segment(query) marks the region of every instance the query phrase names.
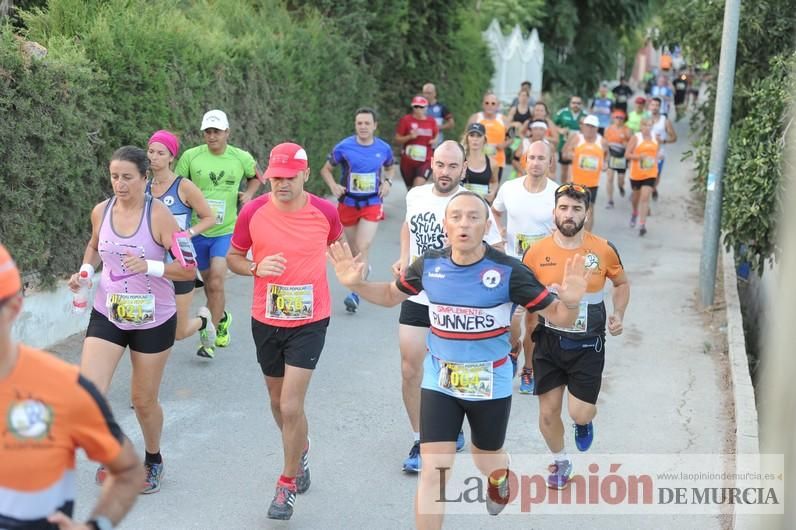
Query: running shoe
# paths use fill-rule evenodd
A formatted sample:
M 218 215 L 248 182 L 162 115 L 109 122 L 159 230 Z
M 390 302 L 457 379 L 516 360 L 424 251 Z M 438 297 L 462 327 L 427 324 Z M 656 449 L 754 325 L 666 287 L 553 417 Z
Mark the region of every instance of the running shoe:
M 463 431 L 462 429 L 458 435 L 456 442 L 456 452 L 460 452 L 464 449 L 465 445 L 465 437 Z
M 520 379 L 521 381 L 519 389 L 519 393 L 524 394 L 532 394 L 534 390 L 535 383 L 533 375 L 533 369 L 523 368 Z
M 204 318 L 206 323 L 205 328 L 199 330 L 199 334 L 201 346 L 206 349 L 212 349 L 215 344 L 216 338 L 216 329 L 212 322 L 212 315 L 207 307 L 201 307 L 198 312 L 197 316 Z
M 410 473 L 419 473 L 421 468 L 420 447 L 419 440 L 413 444 L 413 445 L 408 456 L 404 461 L 403 466 L 403 471 Z
M 606 205 L 606 209 L 614 209 L 615 205 L 613 200 L 609 200 Z
M 307 448 L 302 453 L 295 481 L 296 483 L 296 489 L 298 494 L 304 494 L 309 488 L 311 483 L 308 457 L 310 450 L 310 440 L 308 436 L 307 441 Z
M 215 356 L 214 348 L 212 347 L 207 348 L 203 345 L 198 348 L 197 353 L 196 351 L 197 356 L 204 358 L 213 359 Z
M 107 471 L 104 465 L 100 465 L 97 469 L 95 476 L 95 483 L 100 486 L 104 483 L 107 477 Z
M 572 476 L 573 469 L 572 463 L 568 460 L 559 461 L 557 460 L 548 468 L 551 474 L 547 478 L 548 487 L 560 490 L 566 488 Z
M 230 312 L 225 310 L 224 315 L 219 323 L 217 327 L 217 336 L 215 342 L 215 347 L 225 347 L 229 345 L 230 341 L 230 337 L 229 330 L 232 320 L 232 316 Z
M 294 504 L 296 499 L 296 485 L 289 485 L 277 482 L 275 494 L 266 516 L 271 519 L 288 520 L 292 517 Z
M 590 422 L 585 425 L 574 424 L 575 436 L 575 442 L 579 451 L 583 452 L 588 450 L 592 444 L 594 436 L 593 422 Z
M 163 462 L 159 463 L 144 463 L 146 474 L 144 486 L 140 493 L 143 494 L 151 494 L 160 491 L 161 482 L 164 474 L 164 466 Z
M 352 292 L 345 298 L 344 302 L 347 312 L 351 313 L 355 313 L 357 311 L 360 301 L 360 299 L 356 292 Z
M 636 214 L 632 214 L 630 220 L 630 227 L 633 228 L 636 226 L 637 219 L 637 215 Z
M 647 231 L 645 225 L 641 225 L 639 231 L 639 236 L 642 237 L 646 235 Z
M 487 512 L 491 515 L 496 516 L 503 510 L 510 501 L 510 481 L 508 476 L 506 476 L 501 484 L 495 487 L 488 478 L 488 487 L 486 501 Z

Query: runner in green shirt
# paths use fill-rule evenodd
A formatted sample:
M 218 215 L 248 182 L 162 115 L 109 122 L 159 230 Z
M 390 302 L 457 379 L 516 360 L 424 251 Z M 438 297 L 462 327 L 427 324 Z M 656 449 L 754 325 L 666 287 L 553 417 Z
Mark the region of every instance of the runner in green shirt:
M 635 100 L 635 109 L 629 113 L 626 123 L 627 127 L 634 133 L 640 132 L 640 127 L 641 121 L 646 112 L 645 108 L 646 100 L 643 96 L 638 96 Z
M 580 131 L 580 126 L 579 122 L 586 114 L 582 109 L 582 98 L 578 96 L 574 95 L 570 97 L 569 106 L 561 109 L 557 112 L 553 120 L 559 128 L 558 154 L 559 164 L 561 169 L 560 182 L 565 183 L 569 182 L 569 168 L 572 162 L 571 159 L 567 159 L 562 156 L 563 147 L 571 133 Z

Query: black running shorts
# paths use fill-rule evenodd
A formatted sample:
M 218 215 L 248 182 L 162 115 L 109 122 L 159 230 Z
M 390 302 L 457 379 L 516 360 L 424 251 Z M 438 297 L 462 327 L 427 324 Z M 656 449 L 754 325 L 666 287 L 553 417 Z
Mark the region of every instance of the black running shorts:
M 534 393 L 538 396 L 565 384 L 573 396 L 587 403 L 596 404 L 600 389 L 605 359 L 604 339 L 599 338 L 596 345 L 588 348 L 580 348 L 575 344 L 567 344 L 567 340 L 542 328 L 533 333 L 534 344 L 533 361 L 534 375 L 536 383 Z
M 428 306 L 414 302 L 410 300 L 405 300 L 401 305 L 401 309 L 399 319 L 400 324 L 416 327 L 430 328 L 429 310 Z
M 651 187 L 655 187 L 657 182 L 657 178 L 648 178 L 650 179 L 636 180 L 630 180 L 632 190 L 639 190 L 645 186 Z
M 148 354 L 160 353 L 172 347 L 175 341 L 177 322 L 176 314 L 161 324 L 153 328 L 144 329 L 122 330 L 101 313 L 92 308 L 89 322 L 85 337 L 95 337 L 123 347 L 129 347 L 131 351 Z
M 590 201 L 593 206 L 595 204 L 599 188 L 600 187 L 596 186 L 594 187 L 586 187 L 589 189 L 590 195 Z
M 315 369 L 325 343 L 325 337 L 329 322 L 329 318 L 297 327 L 278 327 L 269 325 L 252 318 L 252 333 L 256 348 L 258 362 L 264 375 L 271 377 L 283 377 L 285 372 L 285 365 L 308 369 Z
M 196 281 L 194 280 L 190 280 L 186 281 L 173 281 L 175 291 L 175 295 L 181 295 L 190 293 L 194 290 Z
M 467 400 L 454 397 L 444 393 L 423 388 L 421 392 L 420 415 L 420 443 L 439 442 L 455 442 L 462 428 L 464 417 L 467 417 L 471 432 L 471 442 L 476 448 L 487 451 L 497 451 L 503 447 L 511 408 L 511 396 L 503 398 L 487 400 Z

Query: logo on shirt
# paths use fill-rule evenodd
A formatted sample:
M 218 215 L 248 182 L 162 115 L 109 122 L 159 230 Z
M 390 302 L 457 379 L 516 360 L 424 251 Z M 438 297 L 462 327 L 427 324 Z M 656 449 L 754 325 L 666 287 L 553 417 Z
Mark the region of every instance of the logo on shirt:
M 135 273 L 127 274 L 117 275 L 112 271 L 111 270 L 109 274 L 111 281 L 116 282 L 123 280 L 130 277 L 134 276 L 139 273 Z
M 215 172 L 209 172 L 209 177 L 211 181 L 212 181 L 214 186 L 217 186 L 220 181 L 224 177 L 225 173 L 226 172 L 222 171 L 218 174 L 214 173 Z
M 414 237 L 419 255 L 430 249 L 438 250 L 443 248 L 445 239 L 441 222 L 437 219 L 435 213 L 426 211 L 413 216 L 409 220 L 409 228 L 411 233 Z
M 446 277 L 445 274 L 440 273 L 441 268 L 440 266 L 436 266 L 433 271 L 428 273 L 429 278 L 443 279 Z
M 171 196 L 166 196 L 163 200 L 163 202 L 166 206 L 171 207 L 174 203 L 175 201 L 173 197 Z
M 11 402 L 8 414 L 8 428 L 15 437 L 21 440 L 37 440 L 45 438 L 49 433 L 53 423 L 53 412 L 50 406 L 39 400 L 33 399 L 26 399 L 28 400 Z
M 501 276 L 500 272 L 494 269 L 488 269 L 482 274 L 481 279 L 483 285 L 488 288 L 495 288 L 499 285 L 501 280 Z
M 585 268 L 593 270 L 599 270 L 600 263 L 597 255 L 591 252 L 588 252 L 585 257 Z

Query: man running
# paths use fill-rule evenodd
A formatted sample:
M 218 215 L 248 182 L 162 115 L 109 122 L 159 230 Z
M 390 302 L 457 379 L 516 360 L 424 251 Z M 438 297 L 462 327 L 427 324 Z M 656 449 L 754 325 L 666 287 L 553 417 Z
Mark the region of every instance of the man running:
M 437 100 L 437 94 L 435 85 L 428 83 L 422 86 L 422 95 L 428 102 L 427 115 L 435 119 L 437 123 L 439 132 L 436 140 L 433 146 L 435 148 L 444 141 L 444 131 L 452 129 L 455 125 L 455 121 L 453 115 L 449 110 L 446 105 Z
M 596 117 L 589 114 L 583 121 L 582 132 L 571 135 L 564 148 L 564 155 L 572 160 L 572 182 L 588 188 L 591 194 L 590 201 L 593 205 L 596 200 L 600 182 L 601 173 L 607 168 L 608 150 L 607 142 L 597 132 L 599 123 Z M 593 225 L 595 212 L 593 207 L 591 213 L 586 222 L 586 230 L 590 231 Z
M 530 144 L 524 156 L 526 163 L 524 177 L 506 182 L 500 189 L 492 206 L 495 217 L 503 238 L 507 243 L 506 253 L 518 259 L 537 241 L 549 235 L 554 228 L 553 213 L 555 198 L 556 183 L 550 179 L 550 169 L 549 158 L 551 154 L 550 145 L 544 140 L 538 140 Z M 521 373 L 519 393 L 532 394 L 534 384 L 532 362 L 532 344 L 529 331 L 525 336 L 522 329 L 527 311 L 520 307 L 514 314 L 511 324 L 511 356 L 516 360 L 521 346 L 524 352 L 524 365 Z M 536 326 L 535 315 L 528 315 L 530 323 L 525 330 L 532 330 Z
M 633 95 L 633 89 L 627 84 L 625 76 L 621 76 L 618 85 L 612 89 L 614 96 L 614 110 L 620 110 L 627 114 L 628 110 L 628 102 Z
M 383 208 L 383 200 L 392 188 L 393 161 L 392 150 L 388 143 L 374 136 L 378 125 L 375 110 L 362 107 L 355 112 L 355 134 L 344 139 L 333 148 L 320 172 L 322 177 L 333 195 L 338 198 L 338 214 L 345 229 L 346 237 L 353 251 L 367 264 L 369 250 L 377 231 L 379 222 L 384 219 Z M 352 291 L 343 301 L 348 312 L 355 313 L 359 306 L 359 296 Z M 333 169 L 336 165 L 341 167 L 341 176 L 339 182 L 334 180 Z M 365 266 L 366 275 L 371 267 Z
M 402 153 L 400 161 L 400 171 L 408 191 L 414 186 L 425 184 L 433 150 L 434 141 L 439 132 L 436 120 L 427 115 L 428 101 L 424 96 L 416 96 L 411 100 L 412 112 L 403 116 L 397 124 L 395 135 L 395 141 L 402 146 Z
M 581 255 L 567 261 L 557 299 L 518 261 L 482 242 L 489 224 L 489 206 L 476 194 L 467 191 L 457 194 L 446 206 L 444 225 L 450 245 L 440 250 L 428 250 L 408 267 L 394 283 L 372 283 L 362 280 L 362 264 L 355 262 L 346 244 L 334 244 L 329 256 L 339 280 L 371 302 L 388 307 L 394 306 L 423 291 L 428 294 L 431 325 L 424 362 L 421 404 L 421 453 L 425 463 L 419 479 L 415 506 L 417 527 L 421 529 L 442 528 L 445 505 L 438 500 L 444 486 L 440 470 L 451 469 L 454 462 L 457 438 L 466 417 L 471 427 L 474 464 L 488 480 L 484 498 L 488 514 L 497 515 L 511 499 L 509 474 L 510 458 L 503 449 L 510 411 L 513 373 L 509 357 L 509 329 L 513 305 L 521 305 L 528 311 L 538 312 L 562 328 L 575 322 L 589 275 Z M 457 158 L 447 159 L 448 164 L 464 164 L 460 152 Z M 443 162 L 435 156 L 435 165 Z
M 117 424 L 105 399 L 91 382 L 79 374 L 79 369 L 45 352 L 12 341 L 12 327 L 22 311 L 23 301 L 19 271 L 5 247 L 0 244 L 0 410 L 4 411 L 0 417 L 0 528 L 19 530 L 83 528 L 105 530 L 117 525 L 129 511 L 137 498 L 144 479 L 144 471 L 132 445 Z M 76 495 L 75 480 L 75 457 L 78 449 L 83 449 L 89 458 L 104 465 L 110 477 L 103 485 L 98 500 L 84 525 L 72 520 Z
M 652 124 L 652 133 L 656 138 L 660 147 L 657 165 L 658 169 L 655 187 L 652 192 L 652 200 L 658 200 L 658 187 L 662 173 L 665 159 L 665 155 L 664 144 L 677 142 L 677 136 L 671 121 L 666 115 L 662 113 L 662 103 L 661 99 L 657 97 L 653 97 L 648 104 L 648 109 Z
M 646 99 L 642 96 L 637 96 L 634 102 L 634 108 L 628 115 L 626 125 L 634 133 L 640 132 L 640 124 L 642 119 L 646 113 Z
M 496 95 L 489 90 L 484 96 L 482 102 L 482 111 L 472 114 L 468 121 L 468 125 L 475 123 L 479 123 L 483 125 L 486 131 L 486 137 L 487 143 L 485 151 L 490 158 L 490 164 L 494 167 L 498 167 L 498 179 L 501 181 L 506 161 L 506 148 L 510 145 L 512 140 L 507 138 L 507 119 L 504 115 L 500 113 L 499 102 Z
M 565 145 L 570 137 L 575 133 L 580 132 L 580 120 L 586 115 L 582 110 L 582 99 L 578 96 L 570 96 L 569 107 L 560 109 L 556 114 L 553 121 L 559 130 L 558 151 L 558 157 L 560 168 L 560 182 L 565 183 L 570 181 L 569 169 L 572 163 L 572 158 L 564 156 L 563 151 Z
M 661 102 L 661 106 L 660 111 L 662 115 L 667 115 L 671 112 L 672 108 L 674 92 L 671 84 L 669 80 L 666 76 L 659 76 L 657 84 L 651 89 L 651 95 L 653 98 L 657 97 Z
M 325 256 L 328 245 L 344 237 L 336 208 L 327 201 L 303 190 L 310 174 L 307 152 L 295 143 L 282 143 L 272 149 L 265 177 L 269 180 L 272 191 L 248 203 L 241 211 L 236 223 L 227 260 L 232 271 L 242 276 L 254 276 L 254 290 L 251 325 L 259 364 L 264 375 L 273 416 L 282 433 L 284 464 L 268 514 L 269 519 L 291 519 L 296 493 L 305 493 L 310 486 L 308 425 L 304 409 L 304 402 L 309 383 L 323 348 L 331 310 L 330 294 L 326 272 Z M 250 250 L 253 260 L 246 258 Z
M 609 95 L 607 83 L 603 82 L 600 86 L 598 92 L 592 102 L 590 109 L 591 113 L 597 117 L 599 122 L 598 133 L 603 136 L 605 129 L 611 124 L 611 113 L 613 106 L 613 102 L 610 95 Z
M 432 168 L 432 183 L 412 189 L 406 196 L 406 217 L 401 229 L 401 252 L 399 260 L 393 265 L 393 272 L 398 278 L 405 269 L 428 249 L 440 250 L 446 245 L 446 236 L 443 228 L 444 210 L 451 198 L 457 193 L 465 190 L 460 184 L 466 168 L 463 149 L 457 142 L 449 140 L 440 145 L 435 152 Z M 420 387 L 423 376 L 423 361 L 426 351 L 426 339 L 431 323 L 429 317 L 428 299 L 425 293 L 420 292 L 402 303 L 399 319 L 399 345 L 401 356 L 402 396 L 414 437 L 414 441 L 408 457 L 403 461 L 403 471 L 416 474 L 420 469 Z M 503 240 L 493 224 L 485 239 L 488 244 L 500 246 Z M 457 449 L 462 450 L 466 440 L 461 432 L 457 442 Z
M 203 281 L 207 302 L 217 334 L 215 343 L 216 347 L 227 347 L 230 342 L 231 313 L 225 309 L 225 298 L 224 283 L 227 267 L 225 258 L 237 216 L 238 201 L 244 205 L 252 199 L 260 187 L 254 158 L 250 153 L 228 144 L 230 132 L 227 115 L 222 110 L 211 110 L 204 114 L 201 126 L 206 144 L 188 150 L 181 156 L 175 170 L 176 175 L 184 177 L 194 182 L 202 192 L 215 213 L 215 226 L 193 238 L 197 262 Z M 201 357 L 213 358 L 215 354 L 214 348 L 200 346 L 196 354 Z M 240 194 L 241 181 L 246 180 L 246 190 Z M 194 212 L 193 224 L 199 221 Z
M 519 175 L 525 173 L 527 162 L 526 155 L 529 151 L 531 145 L 535 142 L 542 142 L 548 146 L 550 152 L 547 158 L 550 170 L 548 175 L 551 179 L 555 174 L 556 162 L 556 148 L 549 139 L 548 130 L 548 123 L 542 119 L 535 119 L 529 124 L 530 137 L 523 139 L 520 148 L 514 154 L 513 166 L 517 171 Z
M 576 448 L 581 451 L 589 450 L 594 437 L 593 419 L 597 411 L 596 407 L 605 359 L 605 328 L 614 336 L 622 333 L 624 314 L 629 301 L 630 289 L 617 249 L 609 242 L 583 230 L 585 221 L 592 209 L 588 189 L 577 184 L 561 185 L 556 192 L 555 223 L 558 230 L 551 235 L 535 244 L 524 256 L 523 263 L 529 267 L 542 284 L 550 288 L 567 279 L 567 265 L 574 256 L 585 256 L 585 266 L 591 273 L 585 295 L 577 305 L 578 317 L 573 324 L 562 326 L 543 318 L 533 334 L 535 344 L 533 361 L 536 380 L 535 394 L 539 396 L 539 423 L 541 432 L 554 458 L 548 479 L 548 486 L 557 489 L 566 488 L 573 471 L 572 463 L 565 450 L 564 431 L 561 413 L 565 387 L 569 392 L 567 409 L 574 424 Z M 613 312 L 607 316 L 603 292 L 606 278 L 613 282 Z

